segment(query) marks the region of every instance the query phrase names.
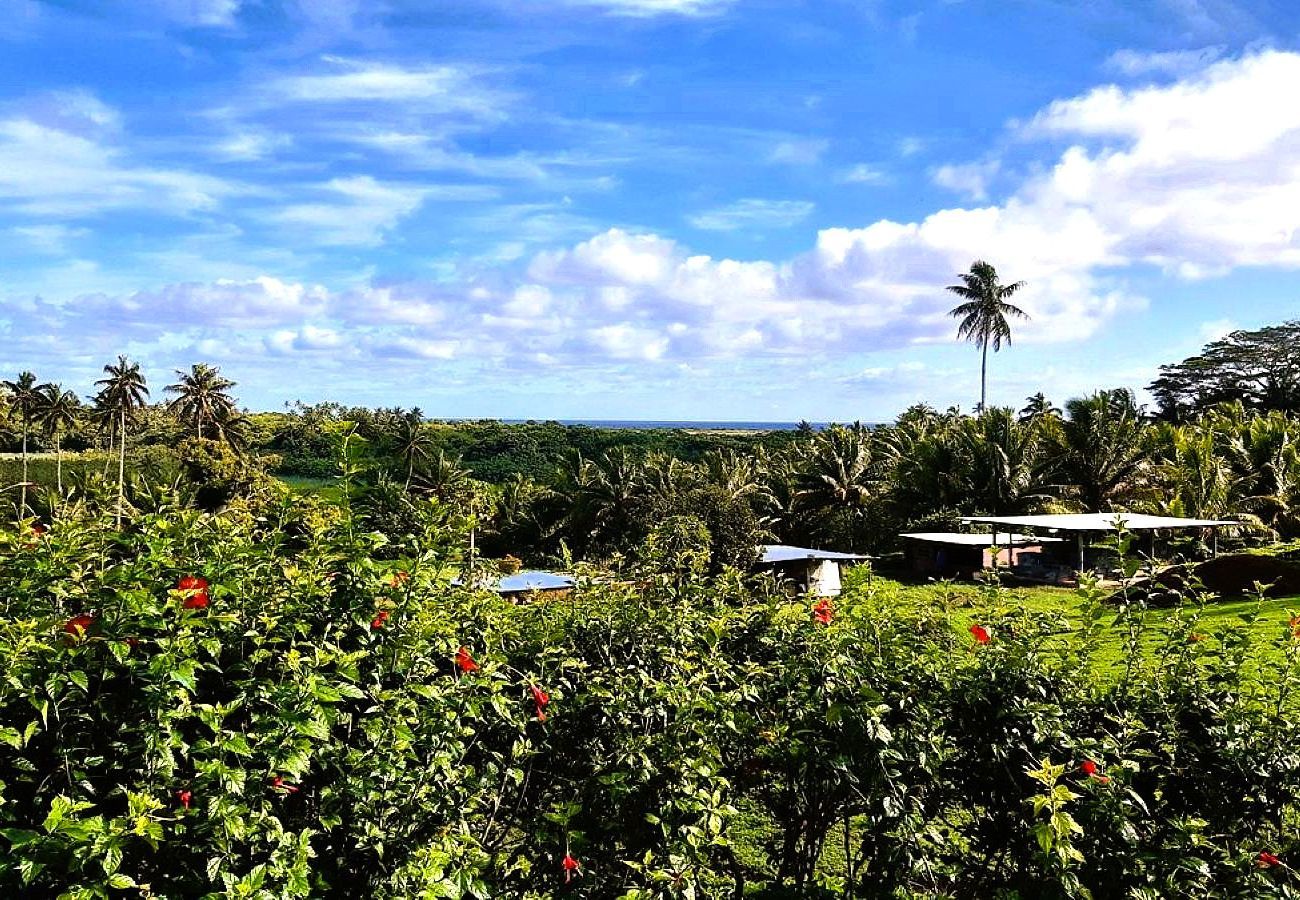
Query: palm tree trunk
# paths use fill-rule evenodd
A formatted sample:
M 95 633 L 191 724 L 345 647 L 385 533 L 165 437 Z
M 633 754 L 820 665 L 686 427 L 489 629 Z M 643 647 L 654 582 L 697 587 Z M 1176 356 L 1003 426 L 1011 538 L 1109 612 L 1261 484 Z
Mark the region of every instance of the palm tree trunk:
M 20 489 L 20 504 L 19 519 L 25 518 L 27 509 L 26 499 L 27 493 L 28 471 L 28 429 L 26 418 L 24 416 L 22 431 L 22 483 Z
M 62 469 L 61 442 L 61 437 L 57 431 L 55 432 L 56 454 L 56 475 L 57 491 L 61 499 L 63 494 Z
M 978 412 L 982 414 L 986 408 L 986 377 L 987 365 L 988 343 L 987 339 L 984 340 L 982 351 L 981 374 L 981 397 Z
M 413 455 L 408 461 L 408 472 L 405 484 L 405 490 L 409 491 L 413 475 L 414 464 L 415 460 Z
M 120 529 L 124 502 L 124 468 L 125 446 L 125 407 L 120 412 L 119 437 L 119 491 L 116 515 L 116 526 Z

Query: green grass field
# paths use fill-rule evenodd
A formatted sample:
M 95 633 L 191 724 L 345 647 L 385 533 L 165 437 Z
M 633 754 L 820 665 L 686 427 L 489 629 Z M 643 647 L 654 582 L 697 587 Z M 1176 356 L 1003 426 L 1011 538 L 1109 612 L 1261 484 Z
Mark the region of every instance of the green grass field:
M 1141 656 L 1149 656 L 1172 636 L 1175 640 L 1200 642 L 1204 651 L 1214 651 L 1233 635 L 1241 635 L 1264 654 L 1276 655 L 1276 640 L 1289 634 L 1292 615 L 1300 614 L 1300 596 L 1263 599 L 1242 596 L 1230 598 L 1205 598 L 1203 602 L 1189 601 L 1176 606 L 1148 608 L 1134 602 L 1125 614 L 1117 597 L 1107 602 L 1100 623 L 1103 627 L 1095 660 L 1102 673 L 1125 666 L 1134 640 Z M 1052 621 L 1064 647 L 1075 643 L 1087 623 L 1087 602 L 1081 592 L 1071 588 L 1045 587 L 1018 587 L 999 590 L 968 582 L 943 582 L 908 584 L 878 576 L 848 579 L 851 592 L 868 592 L 891 605 L 945 614 L 955 630 L 964 633 L 971 625 L 1027 616 Z

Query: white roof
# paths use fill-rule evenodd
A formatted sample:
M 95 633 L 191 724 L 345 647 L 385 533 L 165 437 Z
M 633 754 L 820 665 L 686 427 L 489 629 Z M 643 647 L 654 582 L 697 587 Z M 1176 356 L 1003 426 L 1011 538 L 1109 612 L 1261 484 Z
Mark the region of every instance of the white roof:
M 761 562 L 767 564 L 806 560 L 864 561 L 871 557 L 864 555 L 797 547 L 786 545 L 764 545 L 759 548 L 762 554 Z
M 962 523 L 985 523 L 1025 529 L 1060 531 L 1115 531 L 1119 526 L 1131 531 L 1162 529 L 1199 528 L 1238 525 L 1237 521 L 1207 520 L 1159 516 L 1122 512 L 1076 514 L 1008 516 L 989 516 L 963 517 Z
M 903 533 L 899 537 L 932 543 L 989 547 L 995 544 L 994 535 L 947 532 L 939 533 Z M 1009 534 L 1003 533 L 997 535 L 996 544 L 1000 546 L 1061 542 L 1062 538 L 1046 537 L 1032 537 L 1021 534 Z

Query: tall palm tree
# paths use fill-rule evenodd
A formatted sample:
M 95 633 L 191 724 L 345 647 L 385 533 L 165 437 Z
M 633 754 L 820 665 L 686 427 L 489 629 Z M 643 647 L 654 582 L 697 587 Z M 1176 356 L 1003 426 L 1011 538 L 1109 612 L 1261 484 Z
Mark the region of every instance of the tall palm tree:
M 1026 285 L 1022 280 L 1006 286 L 1001 284 L 994 266 L 982 260 L 972 263 L 969 273 L 958 274 L 962 284 L 948 286 L 947 290 L 961 297 L 965 301 L 950 311 L 952 317 L 961 319 L 957 336 L 959 340 L 967 340 L 981 346 L 981 391 L 978 411 L 982 412 L 986 407 L 986 379 L 988 351 L 991 345 L 996 353 L 1004 343 L 1010 344 L 1011 331 L 1007 316 L 1026 319 L 1030 318 L 1023 310 L 1006 301 Z
M 117 363 L 105 365 L 103 370 L 106 377 L 95 382 L 101 389 L 95 399 L 98 406 L 116 420 L 119 449 L 119 476 L 116 524 L 120 527 L 123 510 L 125 490 L 125 458 L 126 422 L 145 405 L 149 392 L 138 363 L 131 362 L 124 356 L 119 355 Z
M 183 423 L 193 428 L 197 437 L 203 438 L 205 424 L 213 424 L 220 434 L 223 430 L 222 423 L 232 419 L 236 410 L 235 402 L 228 392 L 236 383 L 221 375 L 220 368 L 203 363 L 193 364 L 188 373 L 182 370 L 176 370 L 179 381 L 164 388 L 165 392 L 176 396 L 168 404 L 168 410 Z
M 406 464 L 405 488 L 409 490 L 417 464 L 427 462 L 431 457 L 436 444 L 428 430 L 423 427 L 422 416 L 414 410 L 399 422 L 396 433 L 396 450 L 398 458 Z
M 16 380 L 6 380 L 0 383 L 9 395 L 10 408 L 19 414 L 22 438 L 22 482 L 20 488 L 20 518 L 26 515 L 27 507 L 26 501 L 28 480 L 28 437 L 31 425 L 41 405 L 42 393 L 48 385 L 37 384 L 35 375 L 29 371 L 23 371 Z
M 58 497 L 63 497 L 62 459 L 61 442 L 63 434 L 75 427 L 78 423 L 82 406 L 80 400 L 74 392 L 63 389 L 61 385 L 47 384 L 41 394 L 41 401 L 37 416 L 43 428 L 53 441 L 56 454 L 56 475 Z

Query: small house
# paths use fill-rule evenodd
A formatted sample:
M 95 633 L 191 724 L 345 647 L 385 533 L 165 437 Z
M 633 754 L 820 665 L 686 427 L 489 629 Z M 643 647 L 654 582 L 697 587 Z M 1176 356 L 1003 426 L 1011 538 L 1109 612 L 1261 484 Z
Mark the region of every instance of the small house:
M 841 565 L 866 562 L 870 556 L 781 545 L 766 545 L 759 547 L 760 559 L 756 566 L 758 570 L 771 572 L 780 580 L 790 584 L 801 592 L 823 597 L 836 596 L 841 593 Z

